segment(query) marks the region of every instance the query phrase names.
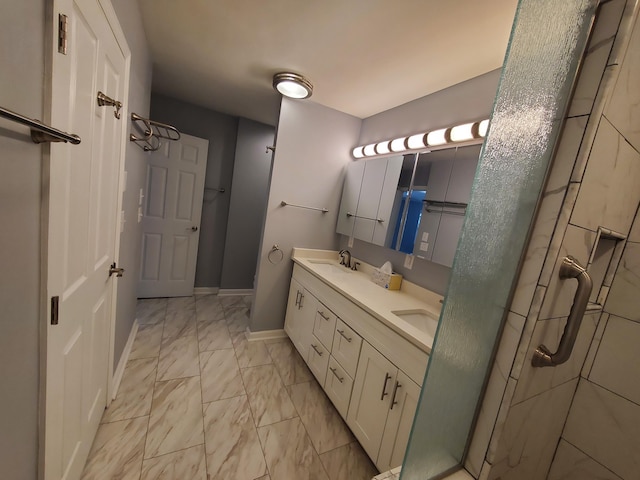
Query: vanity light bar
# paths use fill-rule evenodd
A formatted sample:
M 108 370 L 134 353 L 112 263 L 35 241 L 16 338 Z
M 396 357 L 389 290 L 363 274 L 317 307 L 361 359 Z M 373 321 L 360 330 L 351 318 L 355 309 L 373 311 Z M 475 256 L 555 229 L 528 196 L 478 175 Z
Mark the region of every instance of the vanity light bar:
M 447 128 L 439 129 L 427 132 L 366 145 L 354 148 L 352 152 L 354 158 L 358 159 L 360 158 L 391 153 L 400 153 L 408 151 L 468 141 L 485 137 L 488 130 L 489 120 L 485 120 L 463 124 Z

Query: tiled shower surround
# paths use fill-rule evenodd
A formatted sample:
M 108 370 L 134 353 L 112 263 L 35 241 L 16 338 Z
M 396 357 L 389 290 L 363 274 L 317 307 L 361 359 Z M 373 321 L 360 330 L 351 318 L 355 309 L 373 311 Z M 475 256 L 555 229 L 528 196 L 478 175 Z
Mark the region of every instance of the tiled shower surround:
M 475 477 L 484 480 L 539 480 L 639 479 L 640 475 L 640 299 L 640 73 L 640 30 L 634 11 L 636 1 L 612 0 L 601 3 L 559 145 L 549 176 L 497 354 L 465 466 Z M 573 255 L 594 276 L 593 306 L 584 317 L 570 361 L 557 367 L 533 368 L 530 363 L 534 351 L 541 343 L 556 351 L 576 290 L 576 280 L 559 280 L 558 271 L 563 257 Z
M 307 479 L 330 480 L 370 480 L 377 472 L 288 339 L 248 342 L 245 333 L 248 322 L 248 297 L 219 297 L 211 295 L 183 298 L 139 300 L 137 318 L 140 324 L 116 398 L 105 412 L 84 471 L 83 479 L 180 480 L 270 480 Z

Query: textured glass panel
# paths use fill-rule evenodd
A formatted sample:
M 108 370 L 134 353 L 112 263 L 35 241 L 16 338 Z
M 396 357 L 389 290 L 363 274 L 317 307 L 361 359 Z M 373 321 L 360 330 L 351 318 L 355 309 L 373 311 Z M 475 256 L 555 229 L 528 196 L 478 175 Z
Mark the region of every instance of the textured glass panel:
M 455 259 L 450 283 L 401 475 L 402 480 L 424 480 L 454 469 L 462 462 L 497 337 L 499 333 L 537 202 L 568 103 L 580 59 L 584 51 L 598 0 L 520 0 L 492 116 L 490 130 L 485 142 Z

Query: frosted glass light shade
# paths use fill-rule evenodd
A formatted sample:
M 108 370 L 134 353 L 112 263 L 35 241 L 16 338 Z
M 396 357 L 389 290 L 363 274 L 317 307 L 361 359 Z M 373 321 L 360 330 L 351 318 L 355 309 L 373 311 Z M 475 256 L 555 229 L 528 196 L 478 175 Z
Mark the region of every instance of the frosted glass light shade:
M 473 123 L 465 124 L 453 127 L 450 132 L 450 137 L 451 141 L 456 142 L 472 140 L 474 137 L 473 128 L 475 124 Z
M 400 152 L 406 150 L 405 142 L 406 138 L 407 137 L 402 137 L 392 140 L 390 143 L 390 150 L 393 152 Z
M 313 91 L 313 86 L 310 81 L 303 76 L 295 73 L 287 72 L 281 72 L 275 74 L 273 78 L 273 87 L 280 93 L 285 96 L 296 99 L 302 99 L 310 97 Z
M 365 156 L 364 153 L 364 147 L 362 146 L 360 146 L 353 149 L 352 153 L 355 159 L 356 158 L 362 158 Z
M 409 149 L 418 149 L 426 147 L 425 140 L 425 135 L 426 134 L 423 133 L 419 134 L 413 135 L 407 138 L 407 142 L 406 143 Z
M 365 156 L 371 156 L 376 155 L 375 146 L 375 144 L 369 144 L 364 147 L 363 152 Z
M 390 141 L 385 141 L 377 143 L 375 149 L 377 154 L 385 154 L 390 153 L 389 145 Z
M 426 142 L 428 146 L 435 146 L 442 145 L 447 143 L 446 133 L 446 129 L 440 129 L 428 133 L 426 138 L 428 142 Z
M 485 137 L 488 130 L 489 124 L 489 119 L 479 122 L 478 131 L 478 135 L 481 137 Z

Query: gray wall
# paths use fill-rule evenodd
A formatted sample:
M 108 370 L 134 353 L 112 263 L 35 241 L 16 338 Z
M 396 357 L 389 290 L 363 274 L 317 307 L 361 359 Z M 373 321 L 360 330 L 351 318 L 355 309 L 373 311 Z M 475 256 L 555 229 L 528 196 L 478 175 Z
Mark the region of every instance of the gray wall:
M 140 266 L 141 232 L 137 217 L 140 190 L 145 184 L 147 154 L 139 147 L 132 142 L 127 142 L 125 164 L 127 175 L 127 181 L 123 195 L 123 209 L 125 213 L 124 229 L 120 237 L 119 265 L 126 269 L 125 275 L 117 280 L 117 303 L 114 354 L 114 370 L 117 366 L 131 331 L 136 312 L 136 292 Z M 112 0 L 113 6 L 126 37 L 131 54 L 129 99 L 126 106 L 129 112 L 134 112 L 144 116 L 149 116 L 152 65 L 140 14 L 138 3 L 127 0 Z
M 154 93 L 151 97 L 151 119 L 173 125 L 184 133 L 209 140 L 209 147 L 205 183 L 205 187 L 226 189 L 226 194 L 206 193 L 203 205 L 195 283 L 195 287 L 220 287 L 230 198 L 229 194 L 232 180 L 238 125 L 238 118 L 220 113 Z
M 499 69 L 480 76 L 373 116 L 363 120 L 358 145 L 394 138 L 400 136 L 473 121 L 489 117 L 491 112 L 497 89 L 500 73 Z M 402 274 L 404 278 L 444 296 L 448 285 L 451 269 L 426 260 L 416 259 L 411 270 L 403 267 L 406 254 L 356 240 L 351 250 L 353 255 L 373 265 L 380 265 L 387 260 L 391 261 L 396 271 Z M 348 238 L 341 235 L 340 248 L 347 248 Z
M 357 142 L 361 120 L 338 111 L 309 102 L 283 98 L 278 126 L 267 210 L 256 279 L 256 289 L 250 325 L 252 332 L 283 328 L 288 291 L 292 269 L 291 252 L 292 247 L 336 249 L 338 241 L 335 229 L 345 167 L 350 160 L 350 150 Z M 273 244 L 278 244 L 284 253 L 284 258 L 278 265 L 269 263 L 267 256 Z M 324 213 L 279 205 L 282 200 L 292 203 L 327 208 L 330 213 Z
M 222 289 L 253 289 L 254 279 L 269 186 L 272 153 L 266 151 L 266 146 L 274 145 L 275 128 L 271 126 L 246 119 L 240 118 L 239 122 L 232 182 L 230 192 L 230 205 L 224 254 L 221 285 Z
M 0 464 L 3 478 L 15 480 L 31 480 L 36 478 L 38 451 L 39 323 L 40 297 L 40 261 L 41 165 L 44 147 L 31 143 L 28 129 L 6 121 L 0 121 L 0 158 L 2 173 L 0 177 L 0 224 L 0 262 L 4 272 L 0 289 L 0 330 L 0 383 L 2 387 L 0 398 Z M 0 9 L 0 57 L 2 61 L 0 72 L 0 105 L 29 117 L 43 118 L 44 34 L 45 0 L 23 0 L 18 2 L 2 2 Z

